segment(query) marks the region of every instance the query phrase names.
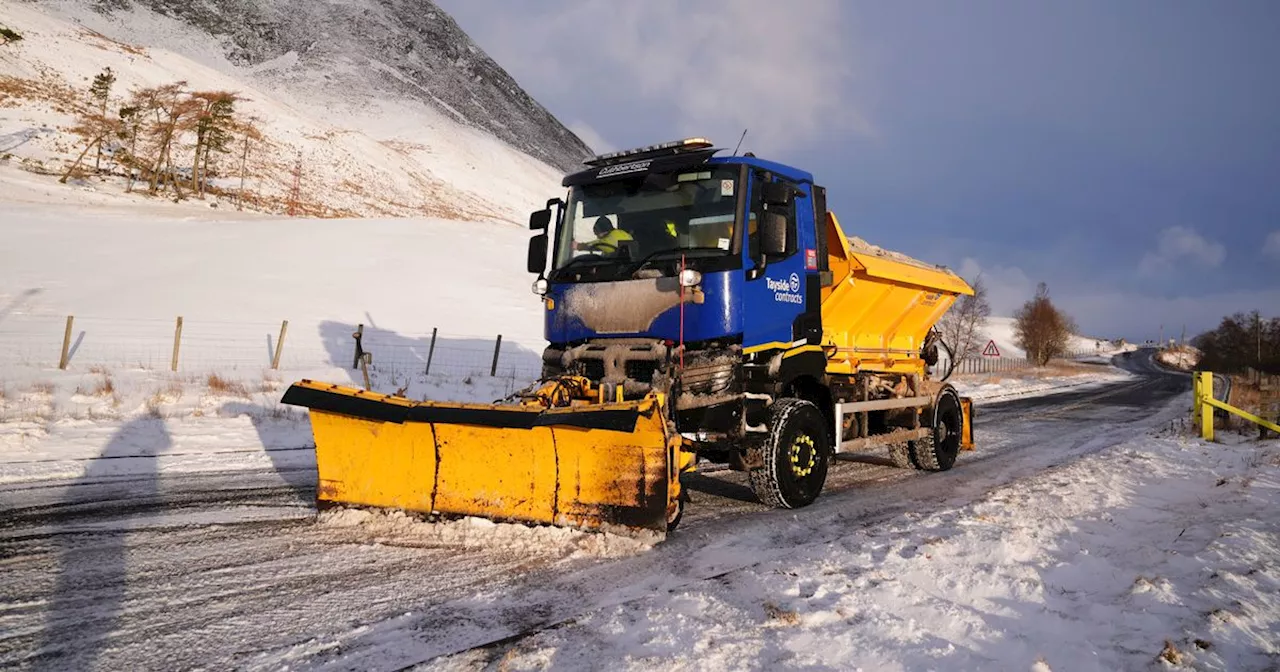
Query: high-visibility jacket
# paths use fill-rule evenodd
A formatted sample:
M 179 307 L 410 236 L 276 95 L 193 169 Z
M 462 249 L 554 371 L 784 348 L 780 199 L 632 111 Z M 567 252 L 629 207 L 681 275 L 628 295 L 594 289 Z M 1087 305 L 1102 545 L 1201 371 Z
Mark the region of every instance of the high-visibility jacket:
M 634 238 L 628 233 L 619 229 L 613 229 L 601 237 L 587 244 L 589 248 L 604 254 L 611 254 L 616 253 L 619 249 L 621 242 L 634 241 Z

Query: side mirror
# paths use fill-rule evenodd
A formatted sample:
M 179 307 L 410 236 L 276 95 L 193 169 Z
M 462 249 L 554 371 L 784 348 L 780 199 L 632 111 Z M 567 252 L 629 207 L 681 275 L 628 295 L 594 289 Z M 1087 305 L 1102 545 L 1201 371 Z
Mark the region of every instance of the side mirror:
M 784 257 L 789 256 L 795 252 L 796 242 L 791 234 L 787 219 L 781 214 L 770 212 L 765 212 L 761 221 L 761 251 L 765 256 Z
M 528 272 L 542 276 L 546 268 L 546 260 L 548 248 L 548 237 L 545 233 L 531 238 L 529 242 L 528 255 Z
M 786 206 L 792 203 L 795 193 L 794 189 L 790 186 L 779 182 L 767 182 L 762 184 L 761 198 L 765 204 L 773 206 Z
M 531 213 L 529 220 L 529 226 L 530 230 L 547 230 L 550 224 L 552 215 L 550 208 Z

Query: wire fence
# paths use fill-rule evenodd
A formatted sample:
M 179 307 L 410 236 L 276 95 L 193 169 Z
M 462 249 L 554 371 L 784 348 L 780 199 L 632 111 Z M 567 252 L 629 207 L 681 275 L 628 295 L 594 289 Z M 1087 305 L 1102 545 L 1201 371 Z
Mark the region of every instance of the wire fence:
M 980 356 L 966 358 L 959 361 L 954 371 L 954 375 L 977 375 L 1019 371 L 1037 367 L 1034 361 L 1024 357 L 1006 357 Z M 1056 359 L 1075 360 L 1085 359 L 1102 356 L 1102 351 L 1094 349 L 1069 351 Z M 945 361 L 940 364 L 943 371 L 948 366 Z
M 336 367 L 357 371 L 367 368 L 391 380 L 410 380 L 434 374 L 457 377 L 484 376 L 531 380 L 541 375 L 541 339 L 440 332 L 402 332 L 373 325 L 339 321 L 311 323 L 237 322 L 204 319 L 10 315 L 0 318 L 0 365 L 85 370 L 96 367 L 186 372 L 241 371 L 252 374 L 267 369 L 294 371 Z M 1034 368 L 1034 363 L 1024 357 L 979 356 L 962 359 L 953 373 L 957 375 L 993 374 Z M 1086 359 L 1102 355 L 1100 349 L 1066 352 L 1060 359 Z M 943 371 L 949 365 L 944 361 L 938 364 Z
M 367 367 L 393 378 L 432 375 L 536 378 L 541 372 L 541 352 L 523 344 L 531 339 L 434 331 L 423 333 L 403 332 L 371 325 L 338 321 L 303 323 L 230 322 L 202 319 L 164 319 L 81 316 L 8 316 L 0 318 L 0 367 L 24 366 L 45 369 L 87 370 L 96 367 L 203 373 L 209 371 L 311 370 L 334 367 L 362 369 L 361 355 L 367 355 Z

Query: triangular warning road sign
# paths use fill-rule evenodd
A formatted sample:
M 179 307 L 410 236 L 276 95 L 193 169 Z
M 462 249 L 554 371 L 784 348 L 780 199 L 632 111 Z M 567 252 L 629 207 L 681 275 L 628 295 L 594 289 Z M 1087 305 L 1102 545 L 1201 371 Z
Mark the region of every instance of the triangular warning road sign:
M 982 356 L 1000 357 L 1000 353 L 993 339 L 989 341 L 982 352 Z

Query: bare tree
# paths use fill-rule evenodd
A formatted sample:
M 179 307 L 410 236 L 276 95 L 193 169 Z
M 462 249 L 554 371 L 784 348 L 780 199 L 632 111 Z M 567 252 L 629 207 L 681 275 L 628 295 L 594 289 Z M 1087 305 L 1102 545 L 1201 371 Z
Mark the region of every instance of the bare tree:
M 262 141 L 264 137 L 257 127 L 260 119 L 251 115 L 249 118 L 235 122 L 234 131 L 241 136 L 242 148 L 240 159 L 240 184 L 236 199 L 238 210 L 242 210 L 244 201 L 248 162 L 251 149 L 254 144 Z
M 1077 330 L 1074 321 L 1051 302 L 1046 284 L 1042 282 L 1038 284 L 1035 297 L 1027 302 L 1015 312 L 1015 343 L 1025 351 L 1028 358 L 1038 366 L 1044 366 L 1053 358 L 1067 352 L 1070 337 Z
M 89 152 L 101 146 L 104 139 L 116 132 L 118 126 L 115 121 L 94 111 L 86 111 L 75 126 L 69 130 L 74 133 L 83 137 L 86 142 L 84 149 L 73 164 L 62 175 L 59 182 L 65 184 L 79 167 Z
M 987 319 L 992 312 L 987 296 L 987 288 L 979 274 L 970 284 L 974 291 L 973 295 L 962 296 L 940 321 L 938 327 L 943 340 L 951 349 L 956 363 L 972 357 L 977 357 L 981 352 Z
M 199 109 L 199 103 L 188 96 L 185 90 L 186 82 L 177 82 L 141 90 L 135 94 L 139 107 L 149 113 L 150 117 L 145 126 L 151 148 L 148 193 L 154 195 L 167 184 L 173 187 L 178 197 L 182 197 L 178 181 L 174 178 L 173 155 L 174 146 L 180 141 L 181 134 L 189 130 Z

